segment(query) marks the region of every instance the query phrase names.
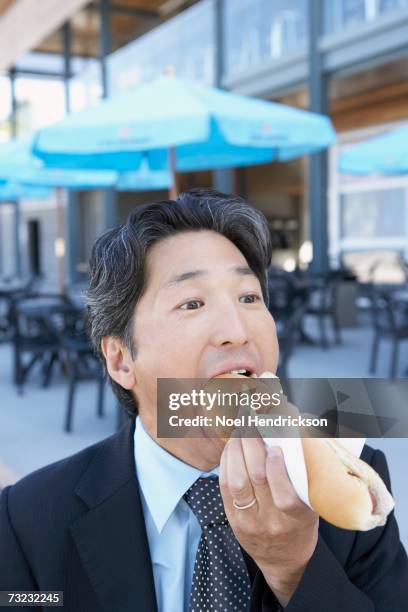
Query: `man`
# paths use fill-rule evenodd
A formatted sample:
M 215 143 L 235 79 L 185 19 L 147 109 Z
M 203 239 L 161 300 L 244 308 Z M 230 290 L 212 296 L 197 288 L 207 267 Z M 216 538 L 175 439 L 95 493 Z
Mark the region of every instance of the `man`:
M 181 612 L 234 611 L 269 612 L 282 609 L 293 612 L 403 612 L 408 598 L 408 566 L 393 514 L 385 526 L 366 533 L 345 532 L 326 523 L 299 500 L 289 480 L 279 448 L 267 454 L 261 439 L 232 439 L 225 445 L 219 438 L 161 439 L 156 436 L 157 378 L 208 378 L 230 370 L 277 371 L 278 349 L 274 322 L 267 308 L 266 270 L 272 253 L 266 218 L 239 198 L 197 189 L 183 194 L 177 200 L 138 207 L 124 225 L 105 234 L 96 242 L 91 259 L 91 279 L 88 299 L 91 337 L 108 373 L 115 393 L 132 418 L 118 434 L 65 460 L 39 470 L 3 492 L 0 504 L 0 590 L 63 590 L 66 612 Z M 363 456 L 390 485 L 384 454 L 365 446 Z

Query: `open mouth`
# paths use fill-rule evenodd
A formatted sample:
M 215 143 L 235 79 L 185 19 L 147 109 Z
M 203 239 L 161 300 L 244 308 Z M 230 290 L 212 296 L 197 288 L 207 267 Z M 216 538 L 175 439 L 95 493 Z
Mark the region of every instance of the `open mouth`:
M 249 377 L 253 374 L 250 370 L 244 369 L 237 369 L 222 373 L 225 374 L 231 374 L 242 375 L 248 377 Z
M 218 378 L 232 376 L 243 376 L 249 378 L 257 378 L 260 370 L 258 368 L 255 362 L 249 359 L 236 360 L 232 360 L 219 364 L 218 368 L 216 367 L 208 372 L 207 378 Z

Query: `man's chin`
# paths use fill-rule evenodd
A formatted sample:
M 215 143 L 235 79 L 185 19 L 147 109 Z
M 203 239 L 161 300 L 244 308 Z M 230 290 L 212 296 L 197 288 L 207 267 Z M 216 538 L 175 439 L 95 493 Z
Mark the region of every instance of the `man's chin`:
M 205 454 L 207 461 L 211 461 L 215 467 L 219 466 L 222 453 L 224 449 L 227 441 L 222 438 L 206 438 L 207 445 L 205 450 Z
M 205 440 L 207 448 L 214 448 L 214 453 L 219 455 L 218 459 L 220 458 L 223 451 L 228 440 L 228 438 L 222 436 L 219 431 L 203 429 L 202 432 L 202 438 L 199 439 L 198 442 Z

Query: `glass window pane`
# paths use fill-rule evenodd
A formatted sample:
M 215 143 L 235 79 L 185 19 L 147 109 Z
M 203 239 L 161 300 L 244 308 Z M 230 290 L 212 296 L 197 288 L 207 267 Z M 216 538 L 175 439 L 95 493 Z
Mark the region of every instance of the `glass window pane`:
M 157 76 L 170 67 L 174 70 L 177 76 L 201 82 L 210 85 L 214 84 L 214 55 L 215 51 L 214 28 L 215 13 L 214 0 L 203 0 L 110 55 L 107 62 L 109 75 L 110 87 L 112 93 L 125 90 L 141 82 L 149 80 Z
M 357 193 L 345 194 L 341 197 L 341 238 L 355 238 L 402 237 L 405 233 L 405 190 L 400 188 Z
M 362 23 L 372 21 L 379 18 L 384 14 L 388 14 L 393 11 L 397 11 L 408 6 L 408 0 L 324 0 L 324 31 L 327 33 L 337 32 Z
M 276 0 L 272 2 L 268 0 L 226 0 L 225 5 L 224 27 L 226 62 L 226 75 L 233 75 L 281 58 L 291 53 L 295 53 L 305 49 L 307 42 L 307 13 L 306 0 Z
M 88 58 L 81 60 L 77 57 L 73 62 L 73 68 L 74 76 L 69 80 L 70 94 L 70 98 L 71 112 L 78 112 L 90 106 L 94 106 L 98 104 L 102 96 L 101 73 L 101 66 L 99 60 Z
M 382 13 L 387 13 L 394 10 L 397 10 L 408 7 L 408 0 L 378 0 L 379 4 L 379 12 Z
M 324 0 L 324 28 L 326 33 L 332 33 L 340 31 L 356 24 L 363 23 L 366 18 L 366 4 L 365 0 L 338 0 L 334 2 L 331 0 Z

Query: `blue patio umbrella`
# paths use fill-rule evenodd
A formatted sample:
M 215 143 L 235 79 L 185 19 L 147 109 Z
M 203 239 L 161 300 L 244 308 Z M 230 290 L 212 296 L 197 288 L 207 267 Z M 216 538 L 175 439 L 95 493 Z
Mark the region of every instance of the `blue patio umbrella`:
M 381 136 L 369 139 L 358 144 L 343 152 L 340 158 L 339 167 L 340 172 L 351 174 L 359 174 L 363 175 L 376 173 L 383 174 L 400 174 L 408 172 L 408 123 L 402 127 L 387 133 Z
M 117 181 L 117 173 L 113 171 L 93 171 L 77 169 L 71 170 L 56 168 L 48 168 L 37 158 L 31 154 L 32 138 L 9 141 L 0 147 L 0 180 L 16 182 L 25 185 L 74 189 L 107 188 L 112 187 Z
M 137 172 L 132 172 L 128 171 L 118 173 L 118 178 L 115 187 L 116 191 L 143 191 L 166 190 L 171 186 L 172 180 L 170 172 L 167 170 L 158 170 L 152 171 L 148 169 L 147 164 L 142 163 L 142 165 Z
M 43 199 L 47 199 L 52 196 L 52 191 L 50 188 L 37 186 L 24 186 L 20 184 L 12 183 L 4 183 L 0 185 L 0 202 L 12 202 L 24 199 L 34 199 L 38 200 Z
M 172 181 L 168 171 L 150 171 L 146 163 L 142 164 L 137 172 L 118 172 L 110 170 L 103 170 L 47 168 L 42 161 L 34 157 L 31 152 L 32 144 L 31 137 L 21 140 L 15 140 L 0 146 L 0 201 L 11 202 L 26 199 L 40 199 L 52 197 L 52 188 L 57 188 L 55 193 L 56 211 L 56 224 L 58 232 L 58 240 L 63 241 L 63 218 L 61 192 L 61 188 L 81 190 L 112 188 L 119 190 L 133 191 L 167 189 Z M 64 291 L 64 266 L 61 258 L 58 271 L 60 291 Z
M 120 190 L 139 190 L 164 189 L 168 187 L 171 181 L 169 173 L 165 171 L 150 172 L 147 168 L 142 166 L 139 172 L 127 172 L 121 173 L 111 170 L 101 170 L 54 168 L 49 168 L 31 153 L 32 145 L 32 138 L 14 140 L 0 146 L 0 184 L 10 182 L 28 186 L 53 187 L 79 190 L 113 188 Z
M 138 170 L 144 158 L 152 170 L 170 170 L 174 176 L 175 171 L 179 172 L 241 166 L 278 160 L 285 161 L 304 154 L 322 150 L 335 140 L 335 132 L 328 117 L 283 105 L 207 87 L 168 75 L 101 102 L 99 106 L 71 115 L 62 121 L 39 131 L 34 141 L 33 152 L 49 166 L 128 170 Z

